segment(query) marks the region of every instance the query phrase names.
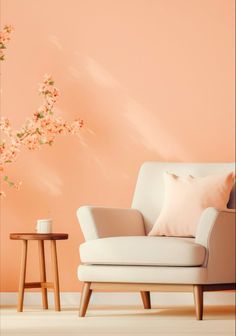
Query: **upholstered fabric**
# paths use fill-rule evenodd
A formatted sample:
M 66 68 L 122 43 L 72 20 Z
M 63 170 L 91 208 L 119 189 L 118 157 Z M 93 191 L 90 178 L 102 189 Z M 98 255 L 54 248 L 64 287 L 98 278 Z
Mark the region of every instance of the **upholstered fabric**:
M 220 209 L 225 209 L 229 200 L 231 190 L 234 184 L 235 178 L 234 172 L 223 174 L 213 174 L 202 177 L 194 177 L 190 175 L 186 176 L 178 176 L 172 173 L 166 172 L 163 175 L 165 186 L 165 193 L 163 206 L 159 215 L 149 235 L 152 236 L 181 236 L 179 237 L 195 236 L 198 222 L 201 214 L 204 209 L 208 207 L 214 207 Z
M 200 284 L 207 283 L 207 269 L 204 267 L 169 267 L 141 266 L 97 265 L 80 265 L 77 270 L 77 274 L 80 281 L 97 282 L 110 282 L 133 283 L 145 283 L 168 284 Z
M 154 224 L 160 213 L 164 199 L 164 187 L 163 172 L 168 171 L 173 172 L 180 176 L 192 175 L 197 177 L 220 173 L 228 173 L 235 170 L 235 163 L 188 163 L 156 162 L 145 162 L 142 166 L 139 173 L 132 204 L 132 208 L 140 211 L 143 216 L 146 233 L 150 232 Z M 229 203 L 232 207 L 231 199 Z M 231 195 L 233 198 L 233 193 Z
M 77 209 L 77 217 L 84 236 L 86 241 L 88 240 L 106 237 L 125 236 L 145 236 L 145 230 L 142 215 L 138 210 L 132 209 L 108 208 L 100 207 L 84 206 Z
M 198 226 L 195 242 L 202 245 L 206 248 L 206 256 L 204 265 L 208 271 L 208 281 L 214 283 L 232 283 L 236 282 L 236 273 L 235 246 L 236 232 L 235 228 L 236 224 L 235 219 L 235 210 L 219 210 L 212 208 L 206 208 L 201 216 Z
M 82 263 L 91 264 L 127 265 L 141 265 L 164 266 L 198 266 L 204 264 L 205 254 L 205 249 L 202 245 L 198 244 L 192 239 L 161 237 L 139 237 L 131 236 L 129 237 L 116 237 L 91 240 L 80 245 L 80 255 Z
M 235 264 L 235 210 L 222 211 L 212 208 L 207 208 L 203 213 L 200 220 L 196 237 L 195 242 L 205 247 L 207 253 L 205 259 L 204 265 L 199 267 L 185 267 L 149 266 L 93 265 L 80 265 L 78 268 L 78 276 L 79 280 L 84 281 L 113 282 L 154 283 L 197 284 L 233 283 L 236 281 Z M 170 239 L 161 236 L 159 239 Z M 180 238 L 174 238 L 179 240 Z
M 235 210 L 220 211 L 214 208 L 206 208 L 200 217 L 195 239 L 170 238 L 166 237 L 145 237 L 145 232 L 147 233 L 151 230 L 163 204 L 164 188 L 162 177 L 164 171 L 172 171 L 179 175 L 205 176 L 214 173 L 230 172 L 234 170 L 235 164 L 196 164 L 148 162 L 143 165 L 140 171 L 132 205 L 133 210 L 129 209 L 111 209 L 92 207 L 83 207 L 78 210 L 77 214 L 86 242 L 81 248 L 81 258 L 83 263 L 95 262 L 95 260 L 103 260 L 103 264 L 112 261 L 113 265 L 89 264 L 80 265 L 78 269 L 78 276 L 81 281 L 148 283 L 202 284 L 235 283 Z M 172 261 L 180 263 L 185 257 L 185 262 L 192 260 L 198 248 L 205 253 L 203 264 L 196 266 L 174 266 Z M 147 264 L 141 265 L 126 265 L 127 260 L 131 262 L 143 261 L 148 262 L 167 261 L 167 250 L 172 257 L 168 266 Z M 169 247 L 175 239 L 175 254 Z M 151 240 L 158 242 L 158 248 L 150 245 Z M 114 243 L 114 239 L 121 242 L 120 238 L 125 238 L 127 243 L 122 240 L 122 244 Z M 230 199 L 229 206 L 234 207 L 233 198 Z M 122 260 L 123 265 L 116 264 L 117 260 Z M 146 242 L 141 244 L 136 242 L 140 239 Z M 168 249 L 163 245 L 168 244 Z M 183 255 L 186 250 L 186 256 Z

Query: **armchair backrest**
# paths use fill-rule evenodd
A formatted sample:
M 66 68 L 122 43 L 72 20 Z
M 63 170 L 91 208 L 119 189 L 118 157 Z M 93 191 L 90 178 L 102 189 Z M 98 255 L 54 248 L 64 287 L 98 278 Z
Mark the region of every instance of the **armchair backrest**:
M 154 224 L 160 212 L 163 203 L 164 195 L 164 184 L 163 173 L 166 171 L 172 172 L 184 176 L 190 175 L 197 176 L 204 176 L 219 172 L 230 172 L 235 170 L 235 163 L 179 163 L 145 162 L 140 169 L 132 203 L 132 208 L 137 209 L 142 213 L 144 220 L 146 232 L 149 232 Z M 235 186 L 231 193 L 230 200 L 228 204 L 228 208 L 235 208 Z

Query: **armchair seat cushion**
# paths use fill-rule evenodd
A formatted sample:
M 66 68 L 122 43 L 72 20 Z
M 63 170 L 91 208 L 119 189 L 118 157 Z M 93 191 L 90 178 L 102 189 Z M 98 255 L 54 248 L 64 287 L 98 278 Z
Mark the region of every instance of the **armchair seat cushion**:
M 142 236 L 125 236 L 123 237 L 116 237 L 102 238 L 88 241 L 80 245 L 80 254 L 81 260 L 84 264 L 111 265 L 126 265 L 161 266 L 201 266 L 204 262 L 206 251 L 204 246 L 197 244 L 193 238 L 158 237 Z

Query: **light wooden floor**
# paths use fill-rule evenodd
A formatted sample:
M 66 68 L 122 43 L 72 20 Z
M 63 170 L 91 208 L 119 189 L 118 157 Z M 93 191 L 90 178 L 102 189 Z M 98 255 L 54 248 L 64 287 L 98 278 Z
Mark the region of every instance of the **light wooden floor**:
M 87 317 L 83 318 L 79 318 L 77 308 L 64 308 L 60 313 L 53 310 L 44 311 L 38 308 L 26 307 L 24 313 L 17 313 L 15 307 L 2 307 L 0 311 L 1 323 L 1 336 L 20 336 L 57 335 L 61 336 L 74 335 L 80 336 L 103 335 L 108 336 L 113 335 L 117 336 L 121 335 L 125 336 L 132 335 L 153 335 L 168 336 L 172 335 L 179 336 L 195 336 L 199 335 L 208 336 L 235 336 L 235 312 L 234 307 L 225 306 L 217 307 L 205 307 L 204 321 L 196 321 L 193 307 L 160 309 L 154 308 L 150 310 L 145 310 L 138 307 L 107 307 L 89 307 Z

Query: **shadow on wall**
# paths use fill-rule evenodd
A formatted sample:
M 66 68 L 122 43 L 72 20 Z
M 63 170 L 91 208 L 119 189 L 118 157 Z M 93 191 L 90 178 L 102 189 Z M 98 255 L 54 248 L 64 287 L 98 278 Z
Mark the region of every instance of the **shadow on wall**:
M 115 164 L 128 160 L 141 162 L 146 159 L 155 158 L 165 160 L 175 157 L 175 161 L 181 161 L 189 155 L 184 149 L 167 129 L 161 123 L 159 113 L 154 115 L 133 98 L 129 96 L 119 82 L 93 58 L 74 51 L 72 65 L 61 66 L 66 58 L 63 53 L 63 48 L 56 36 L 52 35 L 48 37 L 50 42 L 56 48 L 59 55 L 59 59 L 57 65 L 62 71 L 63 84 L 65 88 L 63 93 L 62 112 L 67 110 L 67 107 L 73 102 L 74 109 L 71 113 L 75 116 L 79 107 L 87 126 L 86 131 L 81 138 L 81 145 L 86 148 L 86 153 L 94 162 L 106 177 L 109 175 L 107 170 L 103 171 L 106 166 L 108 160 L 115 157 Z M 127 170 L 122 174 L 127 177 Z
M 97 62 L 93 58 L 75 53 L 78 63 L 77 67 L 69 67 L 70 74 L 75 81 L 83 83 L 91 97 L 97 97 L 101 106 L 97 106 L 95 111 L 93 106 L 89 111 L 94 113 L 94 119 L 99 121 L 98 133 L 102 126 L 106 133 L 111 133 L 112 137 L 111 141 L 115 141 L 121 137 L 126 139 L 124 142 L 134 147 L 138 147 L 150 152 L 151 156 L 162 157 L 163 160 L 168 160 L 170 156 L 172 159 L 174 153 L 179 153 L 177 160 L 182 161 L 188 154 L 167 129 L 161 122 L 160 113 L 153 114 L 145 108 L 136 100 L 128 95 L 125 90 L 114 77 Z M 170 130 L 173 127 L 169 125 Z M 77 89 L 75 84 L 74 89 Z M 74 96 L 76 98 L 76 91 Z M 99 138 L 96 140 L 99 142 Z

